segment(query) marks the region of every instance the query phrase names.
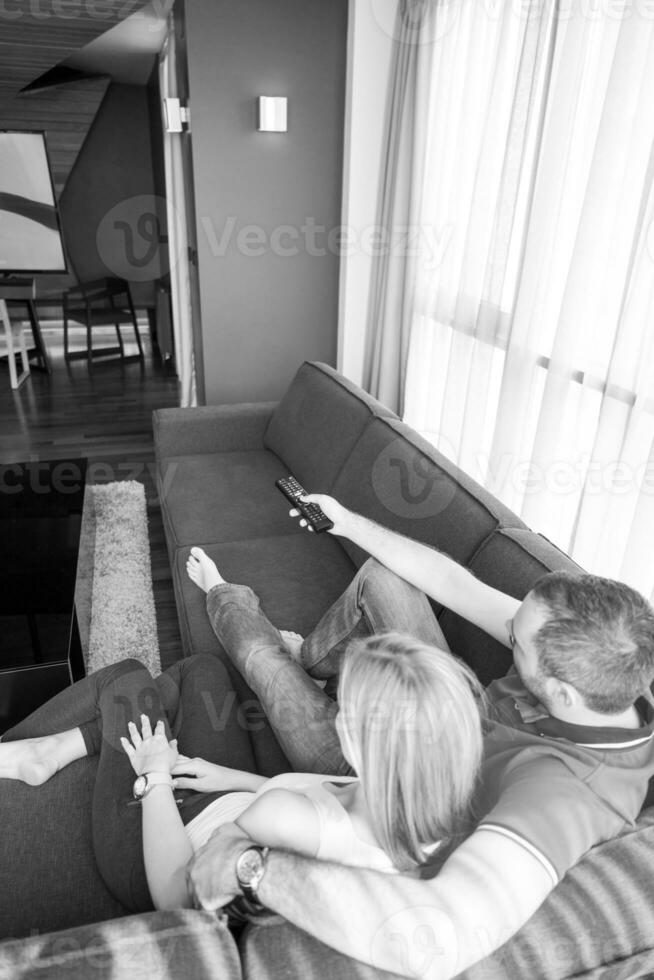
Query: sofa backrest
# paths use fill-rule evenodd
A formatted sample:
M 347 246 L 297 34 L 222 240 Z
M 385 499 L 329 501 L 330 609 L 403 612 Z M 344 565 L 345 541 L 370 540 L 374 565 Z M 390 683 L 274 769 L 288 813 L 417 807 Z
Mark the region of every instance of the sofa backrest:
M 327 365 L 316 362 L 305 362 L 301 366 L 273 414 L 264 436 L 264 445 L 277 455 L 305 488 L 312 492 L 330 492 L 340 469 L 364 429 L 373 418 L 387 416 L 397 418 L 391 411 Z
M 561 570 L 582 573 L 582 569 L 564 553 L 543 536 L 525 528 L 502 527 L 498 529 L 482 543 L 468 565 L 471 572 L 482 581 L 518 599 L 523 599 L 538 579 L 548 572 Z M 511 664 L 511 655 L 508 649 L 483 631 L 449 610 L 443 609 L 439 616 L 439 623 L 452 651 L 463 658 L 475 671 L 484 685 L 496 678 L 504 675 Z
M 467 565 L 483 541 L 499 527 L 510 526 L 525 528 L 523 522 L 492 495 L 452 463 L 408 425 L 396 418 L 374 418 L 367 426 L 354 446 L 337 477 L 333 489 L 334 496 L 345 506 L 409 537 L 421 541 L 446 553 L 463 565 Z M 358 566 L 368 556 L 347 541 L 342 544 Z
M 442 551 L 491 585 L 522 600 L 536 580 L 548 571 L 563 569 L 582 571 L 571 559 L 543 537 L 529 530 L 522 520 L 394 414 L 326 364 L 304 362 L 274 413 L 264 436 L 265 445 L 283 460 L 293 475 L 311 491 L 332 493 L 343 505 L 405 535 Z M 466 660 L 485 684 L 505 673 L 511 663 L 508 649 L 460 617 L 432 602 L 450 648 Z M 339 540 L 357 567 L 369 556 L 345 539 Z

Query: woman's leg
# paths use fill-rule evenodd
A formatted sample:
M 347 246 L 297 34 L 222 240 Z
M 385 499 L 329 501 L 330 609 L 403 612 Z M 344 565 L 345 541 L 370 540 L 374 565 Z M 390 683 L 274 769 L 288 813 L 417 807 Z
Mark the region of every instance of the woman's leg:
M 168 738 L 177 737 L 179 752 L 190 757 L 199 756 L 217 764 L 249 771 L 257 770 L 246 726 L 242 723 L 239 704 L 224 665 L 214 657 L 198 655 L 178 662 L 155 680 L 140 663 L 132 661 L 132 669 L 120 671 L 101 693 L 98 706 L 101 719 L 101 748 L 93 802 L 93 831 L 96 860 L 107 887 L 130 911 L 138 912 L 152 908 L 144 867 L 140 806 L 132 801 L 132 788 L 135 776 L 129 760 L 120 743 L 120 737 L 126 735 L 128 720 L 138 723 L 141 713 L 148 716 L 153 727 L 158 719 L 165 719 Z M 187 823 L 219 794 L 196 794 L 187 792 L 175 794 L 183 801 L 180 811 L 183 822 Z
M 158 685 L 144 665 L 135 660 L 127 660 L 106 669 L 113 671 L 98 688 L 96 705 L 99 722 L 95 727 L 99 757 L 92 806 L 92 830 L 94 853 L 99 870 L 109 891 L 131 912 L 151 911 L 153 906 L 148 887 L 144 864 L 140 805 L 133 800 L 132 791 L 135 774 L 119 739 L 127 735 L 130 720 L 141 729 L 140 716 L 146 714 L 153 728 L 159 719 L 164 719 L 168 740 L 172 737 Z M 171 691 L 170 700 L 174 708 L 174 698 Z
M 143 860 L 140 806 L 132 804 L 133 768 L 120 743 L 120 737 L 126 735 L 129 720 L 139 724 L 140 715 L 147 714 L 153 727 L 160 718 L 165 721 L 168 738 L 177 737 L 180 751 L 189 756 L 198 755 L 228 767 L 255 771 L 255 762 L 246 727 L 240 716 L 240 707 L 223 664 L 214 658 L 198 656 L 177 663 L 154 681 L 141 662 L 126 660 L 98 671 L 57 695 L 5 735 L 7 752 L 19 749 L 18 740 L 37 739 L 46 743 L 54 732 L 63 735 L 78 733 L 83 748 L 77 756 L 100 755 L 94 792 L 92 822 L 94 848 L 97 863 L 107 887 L 130 912 L 152 909 Z M 184 809 L 182 816 L 185 823 L 213 798 L 193 794 L 193 806 Z
M 292 660 L 277 629 L 271 624 L 261 609 L 258 599 L 249 587 L 225 583 L 212 560 L 200 548 L 194 548 L 187 564 L 187 571 L 192 580 L 207 593 L 207 611 L 214 631 L 230 658 L 258 697 L 284 752 L 294 768 L 299 771 L 345 774 L 352 771 L 343 757 L 334 722 L 339 707 L 308 676 L 301 666 Z
M 191 758 L 196 756 L 229 768 L 257 773 L 257 763 L 249 735 L 250 723 L 246 711 L 242 708 L 225 664 L 215 656 L 199 654 L 179 661 L 157 679 L 157 685 L 169 718 L 173 735 L 177 738 L 180 753 Z M 180 814 L 185 825 L 223 793 L 219 792 L 207 794 L 184 790 L 175 794 L 181 799 Z
M 256 760 L 248 732 L 248 723 L 224 663 L 210 655 L 198 654 L 177 662 L 156 680 L 157 688 L 169 721 L 173 737 L 177 739 L 180 753 L 189 757 L 200 757 L 219 765 L 250 772 L 256 772 Z
M 86 755 L 94 755 L 100 752 L 99 700 L 101 691 L 113 682 L 117 675 L 141 665 L 136 661 L 124 661 L 106 667 L 82 679 L 59 693 L 3 735 L 0 745 L 0 777 L 20 779 L 33 785 L 39 785 L 69 763 Z

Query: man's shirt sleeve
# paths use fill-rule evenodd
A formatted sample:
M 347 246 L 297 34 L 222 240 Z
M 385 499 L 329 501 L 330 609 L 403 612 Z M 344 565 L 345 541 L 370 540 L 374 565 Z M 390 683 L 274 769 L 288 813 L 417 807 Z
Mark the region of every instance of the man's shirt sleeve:
M 539 860 L 552 879 L 554 885 L 592 846 L 619 833 L 624 825 L 624 818 L 618 814 L 587 785 L 570 771 L 562 760 L 553 755 L 524 760 L 504 774 L 497 799 L 491 810 L 480 821 L 478 828 L 502 834 L 523 846 Z

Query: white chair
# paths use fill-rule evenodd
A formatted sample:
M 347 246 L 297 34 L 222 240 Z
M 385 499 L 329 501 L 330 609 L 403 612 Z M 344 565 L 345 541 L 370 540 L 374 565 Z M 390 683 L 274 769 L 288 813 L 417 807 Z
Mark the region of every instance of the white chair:
M 25 342 L 22 322 L 12 323 L 10 318 L 5 300 L 0 298 L 0 320 L 4 336 L 9 368 L 11 389 L 17 389 L 26 379 L 30 373 L 30 367 Z M 22 370 L 19 375 L 16 366 L 16 356 L 20 352 Z

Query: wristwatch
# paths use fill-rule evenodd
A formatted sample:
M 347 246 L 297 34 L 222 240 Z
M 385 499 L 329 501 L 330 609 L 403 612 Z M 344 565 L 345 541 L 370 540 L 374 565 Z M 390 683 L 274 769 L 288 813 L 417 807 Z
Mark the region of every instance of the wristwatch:
M 242 894 L 248 902 L 253 903 L 255 907 L 263 908 L 258 900 L 257 891 L 266 869 L 266 858 L 269 851 L 269 847 L 263 847 L 252 845 L 241 853 L 236 862 L 235 872 Z
M 135 800 L 142 800 L 155 785 L 164 785 L 173 786 L 173 780 L 170 774 L 161 772 L 152 772 L 139 775 L 134 782 L 133 787 L 133 796 Z

